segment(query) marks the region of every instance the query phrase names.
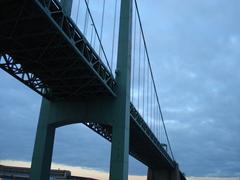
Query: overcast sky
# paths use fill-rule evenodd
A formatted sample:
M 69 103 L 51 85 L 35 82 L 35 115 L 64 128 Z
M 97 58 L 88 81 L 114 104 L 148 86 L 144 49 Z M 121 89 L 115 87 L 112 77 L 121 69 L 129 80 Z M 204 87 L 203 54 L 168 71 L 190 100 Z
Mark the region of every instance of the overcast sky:
M 240 176 L 240 111 L 239 107 L 240 97 L 240 26 L 239 22 L 240 14 L 240 0 L 143 0 L 139 3 L 154 73 L 160 99 L 175 158 L 179 162 L 181 170 L 189 176 Z M 33 147 L 41 100 L 40 96 L 14 79 L 0 69 L 0 160 L 15 160 L 30 161 Z M 53 162 L 74 166 L 88 167 L 100 170 L 108 171 L 110 158 L 110 143 L 81 125 L 72 125 L 57 129 L 54 149 Z M 131 158 L 130 169 L 131 174 L 146 175 L 146 167 Z

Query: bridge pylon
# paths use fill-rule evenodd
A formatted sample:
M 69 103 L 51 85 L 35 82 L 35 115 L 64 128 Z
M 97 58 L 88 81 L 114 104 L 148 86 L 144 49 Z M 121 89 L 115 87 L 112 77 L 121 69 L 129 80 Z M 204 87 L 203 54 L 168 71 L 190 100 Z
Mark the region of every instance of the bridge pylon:
M 32 180 L 49 180 L 55 133 L 56 128 L 66 125 L 76 123 L 80 123 L 95 122 L 108 125 L 112 127 L 112 142 L 111 151 L 110 174 L 110 180 L 128 180 L 128 168 L 129 146 L 130 118 L 130 96 L 131 62 L 131 47 L 132 25 L 132 0 L 121 0 L 120 26 L 119 33 L 118 50 L 116 74 L 116 80 L 118 88 L 116 98 L 111 98 L 97 97 L 99 98 L 77 101 L 59 101 L 57 102 L 48 100 L 43 97 L 41 108 L 37 130 L 31 167 L 30 178 Z M 71 15 L 72 0 L 62 0 L 61 2 L 66 14 Z
M 111 155 L 110 176 L 110 180 L 128 180 L 128 168 L 129 146 L 130 119 L 130 90 L 131 68 L 131 62 L 132 28 L 132 0 L 121 0 L 120 20 L 120 24 L 118 46 L 117 66 L 116 71 L 116 80 L 118 87 L 117 97 L 114 103 L 114 112 L 113 127 L 112 146 Z

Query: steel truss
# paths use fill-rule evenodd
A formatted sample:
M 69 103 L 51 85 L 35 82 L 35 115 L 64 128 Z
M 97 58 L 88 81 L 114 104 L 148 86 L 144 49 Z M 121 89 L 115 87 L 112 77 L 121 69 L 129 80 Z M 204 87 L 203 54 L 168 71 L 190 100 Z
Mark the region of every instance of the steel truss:
M 62 8 L 60 4 L 57 0 L 35 0 L 40 3 L 42 7 L 47 13 L 51 19 L 55 21 L 55 22 L 59 27 L 65 34 L 70 42 L 75 45 L 76 50 L 80 52 L 80 54 L 84 56 L 84 59 L 86 62 L 96 74 L 112 92 L 115 92 L 116 88 L 116 82 L 112 74 L 111 73 L 101 60 L 101 59 L 95 51 L 79 29 L 76 25 L 72 20 L 72 19 L 65 15 Z
M 52 100 L 69 100 L 93 97 L 97 95 L 114 97 L 116 92 L 117 86 L 116 82 L 111 72 L 104 64 L 101 59 L 81 32 L 71 19 L 64 13 L 60 4 L 57 0 L 13 0 L 7 5 L 7 1 L 0 2 L 1 7 L 8 6 L 15 9 L 9 13 L 0 7 L 1 13 L 0 22 L 0 40 L 1 68 L 40 94 Z
M 38 93 L 48 98 L 50 91 L 49 93 L 49 89 L 40 79 L 30 72 L 28 72 L 24 71 L 21 65 L 22 64 L 17 64 L 10 55 L 6 54 L 0 54 L 0 68 L 2 69 L 13 76 L 20 81 Z

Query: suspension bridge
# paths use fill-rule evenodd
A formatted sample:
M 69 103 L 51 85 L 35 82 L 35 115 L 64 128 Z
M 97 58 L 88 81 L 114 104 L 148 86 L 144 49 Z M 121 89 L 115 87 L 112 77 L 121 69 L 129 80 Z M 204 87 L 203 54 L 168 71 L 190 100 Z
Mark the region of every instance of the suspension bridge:
M 112 143 L 111 151 L 110 174 L 110 180 L 126 180 L 128 176 L 128 155 L 131 155 L 148 167 L 148 180 L 170 179 L 175 180 L 185 180 L 184 174 L 180 171 L 173 155 L 162 113 L 148 51 L 138 5 L 136 0 L 116 0 L 110 2 L 103 0 L 99 9 L 100 1 L 74 0 L 0 0 L 0 67 L 5 71 L 39 94 L 43 97 L 32 159 L 31 172 L 31 180 L 49 180 L 49 173 L 51 164 L 55 131 L 59 127 L 75 123 L 82 123 Z M 107 8 L 107 3 L 112 3 L 111 9 Z M 104 36 L 108 42 L 104 44 Z

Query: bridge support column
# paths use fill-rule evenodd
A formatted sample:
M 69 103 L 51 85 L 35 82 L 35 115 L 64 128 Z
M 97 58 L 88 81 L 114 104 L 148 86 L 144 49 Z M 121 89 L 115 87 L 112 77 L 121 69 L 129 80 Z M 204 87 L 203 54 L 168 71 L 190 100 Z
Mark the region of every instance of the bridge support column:
M 113 128 L 112 139 L 111 160 L 110 165 L 110 180 L 128 180 L 128 170 L 129 148 L 129 137 L 130 115 L 130 90 L 131 68 L 131 51 L 132 29 L 132 0 L 121 0 L 120 25 L 119 30 L 118 53 L 116 75 L 116 79 L 118 86 L 117 98 L 113 104 L 112 110 L 114 115 L 112 125 Z
M 180 180 L 180 173 L 178 167 L 175 168 L 170 170 L 171 169 L 161 169 L 159 170 L 148 168 L 148 171 L 147 180 Z
M 55 127 L 53 127 L 49 124 L 51 116 L 51 106 L 49 101 L 43 98 L 42 102 L 39 120 L 38 124 L 37 131 L 34 148 L 31 167 L 30 178 L 32 180 L 49 180 L 50 171 L 51 165 L 53 148 L 55 132 Z
M 112 145 L 111 153 L 110 172 L 110 180 L 127 180 L 128 178 L 128 166 L 129 146 L 129 125 L 127 121 L 125 125 L 119 125 L 118 127 L 117 123 L 113 126 Z M 117 118 L 116 120 L 120 122 L 120 121 L 124 121 L 123 120 L 122 118 L 121 120 Z

